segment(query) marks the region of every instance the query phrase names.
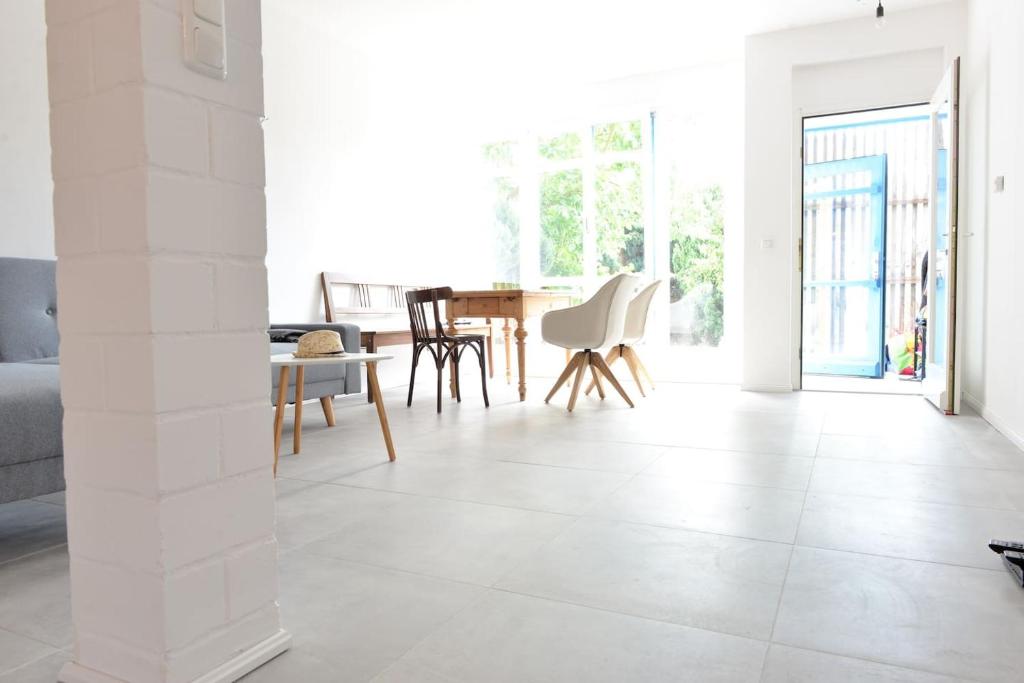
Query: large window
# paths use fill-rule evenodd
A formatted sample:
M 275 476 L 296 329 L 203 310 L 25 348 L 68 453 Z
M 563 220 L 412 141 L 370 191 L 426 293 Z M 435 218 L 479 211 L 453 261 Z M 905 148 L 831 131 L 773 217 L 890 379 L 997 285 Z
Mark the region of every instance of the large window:
M 629 120 L 602 122 L 529 135 L 519 140 L 494 143 L 484 146 L 484 157 L 491 174 L 497 274 L 502 281 L 532 286 L 567 286 L 586 291 L 603 278 L 619 272 L 648 272 L 648 202 L 650 178 L 649 118 L 639 117 Z
M 645 280 L 661 279 L 664 284 L 657 294 L 648 323 L 648 341 L 694 348 L 679 376 L 728 381 L 735 366 L 734 356 L 718 352 L 736 338 L 729 312 L 738 287 L 736 233 L 727 229 L 737 203 L 729 190 L 736 186 L 741 150 L 736 133 L 739 123 L 736 107 L 721 103 L 706 108 L 668 107 L 652 114 L 596 119 L 582 125 L 554 127 L 484 146 L 484 156 L 492 194 L 496 280 L 528 287 L 570 287 L 581 296 L 589 295 L 610 276 L 624 271 L 642 274 Z

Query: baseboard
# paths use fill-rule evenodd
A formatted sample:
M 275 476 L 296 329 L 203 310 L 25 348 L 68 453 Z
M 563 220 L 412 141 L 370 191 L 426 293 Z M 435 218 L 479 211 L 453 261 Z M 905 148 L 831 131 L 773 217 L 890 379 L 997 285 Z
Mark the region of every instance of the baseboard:
M 282 629 L 275 634 L 236 656 L 215 669 L 195 679 L 194 683 L 233 683 L 290 648 L 292 638 L 290 634 Z M 63 667 L 58 676 L 59 683 L 125 683 L 121 680 L 82 666 L 74 662 L 68 662 Z
M 793 391 L 793 387 L 789 385 L 776 385 L 754 384 L 740 384 L 740 391 L 771 393 L 789 393 Z
M 965 391 L 962 395 L 963 400 L 984 419 L 1019 448 L 1024 450 L 1024 437 L 1013 430 L 1001 417 L 991 410 L 982 402 L 972 395 Z

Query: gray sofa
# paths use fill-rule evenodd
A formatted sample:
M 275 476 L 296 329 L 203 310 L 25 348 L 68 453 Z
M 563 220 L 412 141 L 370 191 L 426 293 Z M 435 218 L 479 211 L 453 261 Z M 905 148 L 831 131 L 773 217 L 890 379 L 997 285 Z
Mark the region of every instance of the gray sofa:
M 0 504 L 63 490 L 62 410 L 59 385 L 58 338 L 56 302 L 56 266 L 55 261 L 0 257 Z M 335 366 L 310 367 L 305 374 L 304 397 L 308 399 L 360 392 L 361 382 L 358 363 Z M 358 351 L 360 335 L 357 325 L 333 323 L 273 326 L 291 329 L 336 329 L 342 336 L 346 349 Z M 291 353 L 296 345 L 273 343 L 271 353 Z M 295 400 L 293 379 L 287 394 L 289 402 Z M 277 373 L 272 373 L 274 390 L 277 385 Z
M 0 258 L 0 503 L 49 493 L 64 489 L 62 447 L 62 417 L 57 360 L 58 340 L 56 311 L 55 262 L 45 260 Z

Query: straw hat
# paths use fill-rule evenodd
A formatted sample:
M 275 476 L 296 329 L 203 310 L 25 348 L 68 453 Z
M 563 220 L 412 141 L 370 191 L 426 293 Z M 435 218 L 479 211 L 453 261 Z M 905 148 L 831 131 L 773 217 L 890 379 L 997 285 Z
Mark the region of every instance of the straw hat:
M 338 332 L 330 330 L 315 330 L 302 335 L 298 340 L 297 351 L 293 354 L 297 358 L 312 358 L 337 356 L 345 353 L 341 338 Z

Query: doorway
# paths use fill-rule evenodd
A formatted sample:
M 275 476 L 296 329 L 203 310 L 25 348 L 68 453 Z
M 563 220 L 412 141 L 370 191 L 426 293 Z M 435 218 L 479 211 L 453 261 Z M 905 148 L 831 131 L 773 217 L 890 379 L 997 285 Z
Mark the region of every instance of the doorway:
M 801 261 L 803 288 L 801 356 L 803 389 L 922 394 L 925 343 L 922 314 L 927 292 L 927 257 L 930 237 L 931 121 L 928 104 L 923 104 L 804 118 L 803 123 L 804 192 Z

